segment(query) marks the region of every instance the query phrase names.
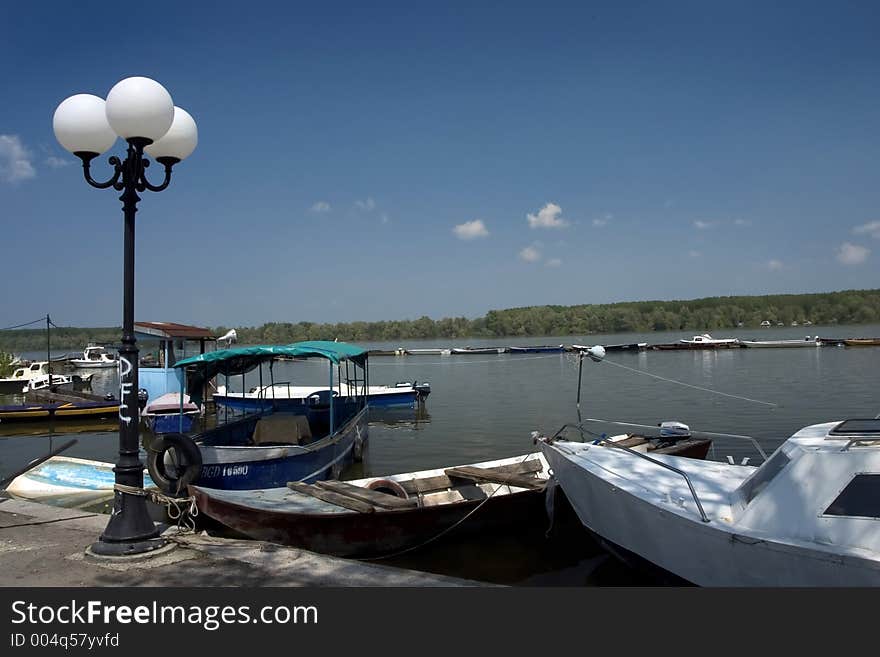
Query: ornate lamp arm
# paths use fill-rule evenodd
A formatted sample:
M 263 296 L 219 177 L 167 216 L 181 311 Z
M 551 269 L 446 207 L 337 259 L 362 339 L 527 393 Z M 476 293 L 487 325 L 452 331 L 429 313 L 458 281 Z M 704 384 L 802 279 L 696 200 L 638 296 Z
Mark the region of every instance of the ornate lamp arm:
M 118 157 L 114 156 L 109 158 L 109 162 L 114 168 L 114 174 L 108 181 L 101 183 L 97 182 L 91 177 L 90 170 L 90 161 L 99 155 L 96 153 L 82 151 L 73 153 L 82 160 L 83 170 L 85 180 L 92 186 L 99 189 L 105 189 L 117 184 L 122 173 L 122 164 Z

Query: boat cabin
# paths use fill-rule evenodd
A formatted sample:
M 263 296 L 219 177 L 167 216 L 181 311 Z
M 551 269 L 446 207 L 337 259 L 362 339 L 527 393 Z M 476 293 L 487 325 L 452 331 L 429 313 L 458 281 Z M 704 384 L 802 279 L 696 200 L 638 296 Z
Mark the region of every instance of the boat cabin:
M 49 361 L 37 361 L 26 367 L 18 368 L 12 374 L 11 378 L 26 381 L 40 377 L 49 374 Z
M 880 532 L 877 525 L 880 520 L 880 419 L 851 419 L 846 421 L 810 425 L 798 431 L 773 453 L 771 457 L 742 482 L 732 495 L 731 504 L 732 522 L 735 526 L 796 542 L 800 541 L 880 551 Z
M 182 371 L 174 368 L 175 363 L 188 357 L 203 354 L 216 348 L 216 341 L 210 329 L 168 322 L 135 322 L 134 327 L 140 353 L 139 374 L 139 387 L 147 390 L 148 400 L 154 400 L 167 393 L 177 393 L 181 388 L 179 377 Z

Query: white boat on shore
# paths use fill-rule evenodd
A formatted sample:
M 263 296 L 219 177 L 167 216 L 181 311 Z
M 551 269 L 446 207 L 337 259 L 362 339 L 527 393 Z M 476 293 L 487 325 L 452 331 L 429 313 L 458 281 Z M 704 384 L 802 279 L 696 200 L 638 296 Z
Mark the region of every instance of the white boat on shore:
M 696 460 L 666 455 L 644 455 L 625 449 L 609 449 L 607 440 L 597 445 L 542 438 L 537 442 L 583 525 L 615 552 L 649 562 L 688 581 L 702 586 L 880 586 L 880 430 L 880 419 L 840 421 L 811 425 L 796 432 L 759 467 Z

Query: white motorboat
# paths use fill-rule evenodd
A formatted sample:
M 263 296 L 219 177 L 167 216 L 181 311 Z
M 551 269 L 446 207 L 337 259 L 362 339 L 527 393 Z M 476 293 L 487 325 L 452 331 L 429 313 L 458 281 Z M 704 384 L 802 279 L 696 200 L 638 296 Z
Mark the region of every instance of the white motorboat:
M 734 345 L 739 343 L 738 338 L 730 338 L 718 339 L 712 338 L 709 334 L 695 335 L 690 339 L 680 339 L 678 342 L 689 345 Z
M 106 352 L 103 346 L 87 346 L 83 352 L 82 358 L 72 359 L 68 362 L 73 366 L 79 368 L 111 368 L 117 366 L 117 359 L 112 355 Z
M 644 455 L 624 448 L 611 449 L 607 440 L 597 445 L 564 441 L 555 437 L 538 439 L 541 450 L 582 523 L 615 551 L 635 555 L 694 584 L 712 586 L 880 586 L 880 419 L 839 421 L 807 426 L 790 437 L 759 467 L 697 460 L 665 455 Z
M 768 341 L 750 340 L 740 340 L 740 344 L 744 347 L 757 348 L 789 348 L 812 347 L 821 346 L 821 341 L 819 341 L 818 336 L 807 336 L 801 340 L 772 340 Z
M 45 374 L 27 380 L 26 384 L 22 386 L 22 392 L 38 390 L 66 388 L 74 388 L 74 378 L 68 375 L 51 374 Z

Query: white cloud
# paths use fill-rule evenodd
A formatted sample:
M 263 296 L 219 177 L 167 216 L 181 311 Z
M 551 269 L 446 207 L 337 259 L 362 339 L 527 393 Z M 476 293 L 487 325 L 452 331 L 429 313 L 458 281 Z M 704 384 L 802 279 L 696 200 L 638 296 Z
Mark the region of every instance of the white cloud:
M 328 202 L 324 201 L 317 201 L 310 207 L 310 211 L 317 213 L 325 213 L 331 211 L 331 206 Z
M 689 256 L 693 258 L 698 258 L 702 256 L 702 252 L 695 250 L 690 250 L 689 252 Z
M 772 260 L 767 261 L 765 265 L 768 270 L 773 271 L 779 271 L 783 269 L 784 265 L 780 260 L 774 259 L 770 259 Z
M 0 181 L 12 184 L 35 177 L 36 172 L 31 161 L 31 156 L 17 135 L 9 135 L 1 134 L 0 139 Z
M 457 225 L 452 228 L 453 232 L 459 239 L 466 240 L 471 240 L 486 237 L 490 234 L 481 218 Z
M 74 164 L 74 159 L 69 159 L 61 158 L 54 156 L 49 156 L 46 160 L 46 165 L 53 169 L 62 168 Z
M 382 213 L 381 218 L 381 223 L 383 224 L 387 224 L 390 222 L 390 218 L 388 214 L 386 213 Z
M 876 239 L 880 239 L 880 221 L 873 221 L 853 228 L 853 233 L 858 234 L 868 234 Z
M 562 211 L 560 206 L 552 202 L 547 204 L 539 210 L 537 214 L 527 213 L 528 222 L 531 228 L 561 228 L 567 226 L 569 223 L 560 216 Z
M 371 197 L 369 197 L 365 200 L 357 200 L 355 203 L 356 208 L 366 211 L 370 211 L 374 210 L 376 206 L 376 201 Z
M 597 218 L 592 220 L 592 227 L 604 227 L 613 219 L 613 215 L 611 213 L 607 213 L 601 218 Z
M 558 258 L 551 258 L 546 261 L 545 265 L 548 267 L 558 267 L 562 265 L 562 260 Z
M 713 224 L 712 222 L 708 222 L 699 220 L 695 220 L 693 223 L 694 227 L 698 229 L 703 230 L 710 228 Z
M 519 257 L 523 260 L 527 262 L 539 262 L 542 256 L 539 250 L 534 246 L 528 246 L 519 251 Z
M 746 226 L 751 225 L 751 221 L 743 219 L 737 218 L 739 219 L 734 220 L 734 224 L 737 226 Z
M 870 253 L 869 249 L 865 247 L 846 242 L 836 249 L 836 256 L 838 261 L 845 265 L 856 265 L 864 263 Z

